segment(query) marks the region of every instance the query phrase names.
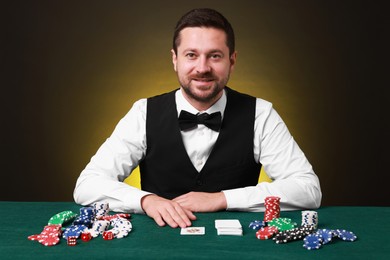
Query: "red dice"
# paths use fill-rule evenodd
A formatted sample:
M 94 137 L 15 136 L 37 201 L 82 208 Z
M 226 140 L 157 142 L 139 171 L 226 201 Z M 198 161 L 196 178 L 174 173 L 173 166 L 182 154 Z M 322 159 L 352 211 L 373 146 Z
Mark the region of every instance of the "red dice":
M 85 242 L 87 242 L 91 240 L 92 238 L 91 234 L 88 232 L 83 232 L 81 235 L 81 240 Z
M 104 231 L 102 235 L 104 240 L 112 240 L 114 237 L 113 233 L 110 231 Z
M 70 236 L 67 238 L 67 242 L 68 246 L 75 246 L 77 243 L 77 237 L 75 236 Z

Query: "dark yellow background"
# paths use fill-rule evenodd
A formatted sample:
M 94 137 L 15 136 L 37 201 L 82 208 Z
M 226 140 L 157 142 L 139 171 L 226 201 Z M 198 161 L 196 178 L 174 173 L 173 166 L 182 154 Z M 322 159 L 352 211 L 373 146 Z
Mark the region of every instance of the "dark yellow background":
M 174 25 L 183 13 L 195 7 L 210 7 L 218 9 L 229 19 L 235 29 L 239 61 L 228 85 L 234 89 L 260 97 L 272 102 L 312 164 L 321 181 L 323 192 L 323 205 L 389 205 L 387 186 L 380 178 L 390 172 L 382 166 L 385 159 L 384 145 L 388 139 L 388 116 L 383 109 L 389 99 L 384 94 L 385 81 L 382 77 L 388 65 L 384 55 L 388 48 L 384 41 L 389 29 L 385 22 L 384 8 L 374 1 L 134 1 L 10 1 L 1 5 L 1 65 L 2 69 L 1 90 L 1 200 L 46 201 L 72 201 L 72 193 L 77 177 L 101 144 L 112 132 L 116 124 L 138 99 L 168 91 L 179 86 L 172 68 L 170 50 Z

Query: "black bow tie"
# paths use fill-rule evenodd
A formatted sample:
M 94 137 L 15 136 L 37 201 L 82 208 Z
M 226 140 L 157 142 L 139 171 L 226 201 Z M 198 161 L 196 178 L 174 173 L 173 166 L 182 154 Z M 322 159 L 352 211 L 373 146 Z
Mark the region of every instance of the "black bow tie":
M 204 113 L 195 115 L 186 111 L 182 110 L 180 113 L 179 118 L 179 125 L 181 130 L 185 130 L 197 127 L 198 124 L 203 124 L 209 128 L 215 131 L 219 132 L 221 125 L 221 114 L 220 112 L 216 112 L 211 114 Z

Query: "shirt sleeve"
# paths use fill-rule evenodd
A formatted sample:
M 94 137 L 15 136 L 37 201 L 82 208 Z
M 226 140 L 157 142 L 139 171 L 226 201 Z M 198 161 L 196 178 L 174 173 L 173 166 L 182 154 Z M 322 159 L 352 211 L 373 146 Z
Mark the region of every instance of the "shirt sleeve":
M 128 113 L 122 118 L 109 138 L 101 146 L 81 173 L 76 183 L 74 194 L 74 199 L 76 203 L 83 205 L 89 205 L 98 201 L 109 203 L 110 209 L 114 211 L 122 212 L 143 213 L 140 202 L 142 197 L 150 193 L 142 191 L 123 182 L 136 167 L 145 155 L 146 151 L 146 99 L 141 99 L 135 103 Z
M 227 210 L 264 211 L 264 199 L 268 196 L 277 196 L 281 198 L 281 210 L 314 209 L 320 206 L 322 195 L 319 180 L 307 158 L 293 138 L 284 122 L 269 102 L 258 98 L 256 104 L 256 114 L 254 130 L 254 152 L 255 160 L 263 165 L 265 171 L 272 181 L 271 183 L 263 182 L 253 186 L 223 191 L 227 201 Z

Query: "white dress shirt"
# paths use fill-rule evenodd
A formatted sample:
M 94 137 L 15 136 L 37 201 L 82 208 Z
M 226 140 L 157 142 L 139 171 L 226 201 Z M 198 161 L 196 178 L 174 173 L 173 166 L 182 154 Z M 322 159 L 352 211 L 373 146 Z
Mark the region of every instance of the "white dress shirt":
M 286 210 L 318 208 L 322 197 L 319 180 L 307 159 L 289 132 L 285 124 L 269 102 L 257 97 L 254 132 L 254 160 L 262 164 L 266 173 L 274 181 L 260 183 L 255 186 L 245 187 L 223 191 L 227 201 L 227 210 L 254 211 L 264 211 L 264 199 L 268 196 L 279 196 L 281 200 L 281 209 Z M 140 203 L 142 197 L 150 193 L 138 189 L 123 182 L 144 157 L 147 149 L 146 142 L 146 117 L 147 99 L 141 99 L 135 103 L 128 113 L 120 121 L 111 135 L 101 146 L 78 178 L 74 192 L 74 199 L 77 204 L 88 205 L 98 201 L 108 202 L 111 210 L 125 212 L 144 213 Z M 181 131 L 184 145 L 195 168 L 200 171 L 205 164 L 219 134 L 203 125 L 199 125 L 194 130 Z M 227 100 L 225 91 L 219 100 L 206 111 L 198 111 L 184 98 L 183 93 L 179 90 L 175 93 L 178 115 L 182 109 L 194 114 L 206 112 L 211 113 L 220 111 L 223 116 Z

